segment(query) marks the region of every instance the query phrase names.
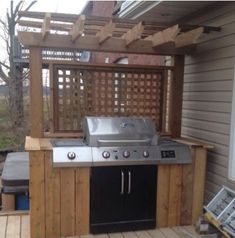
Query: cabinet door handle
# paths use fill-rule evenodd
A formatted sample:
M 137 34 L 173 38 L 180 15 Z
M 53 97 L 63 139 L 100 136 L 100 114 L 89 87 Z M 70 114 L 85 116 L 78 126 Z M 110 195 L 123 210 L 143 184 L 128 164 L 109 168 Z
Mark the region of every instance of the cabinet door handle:
M 132 193 L 131 192 L 131 176 L 132 176 L 130 171 L 128 171 L 128 194 Z
M 124 193 L 124 173 L 125 172 L 121 171 L 121 190 L 120 194 L 123 195 Z

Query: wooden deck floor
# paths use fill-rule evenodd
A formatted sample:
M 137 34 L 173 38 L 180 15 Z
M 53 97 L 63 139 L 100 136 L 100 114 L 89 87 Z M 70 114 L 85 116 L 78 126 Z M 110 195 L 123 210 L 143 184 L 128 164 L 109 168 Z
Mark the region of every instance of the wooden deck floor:
M 189 238 L 196 237 L 194 238 L 201 237 L 196 234 L 192 226 L 186 226 L 184 227 L 164 228 L 152 230 L 140 231 L 131 232 L 117 233 L 110 234 L 94 235 L 86 235 L 75 238 L 133 238 Z M 15 215 L 0 215 L 0 238 L 30 238 L 29 215 L 21 214 Z M 66 238 L 72 238 L 71 236 Z M 65 238 L 67 237 L 62 237 Z

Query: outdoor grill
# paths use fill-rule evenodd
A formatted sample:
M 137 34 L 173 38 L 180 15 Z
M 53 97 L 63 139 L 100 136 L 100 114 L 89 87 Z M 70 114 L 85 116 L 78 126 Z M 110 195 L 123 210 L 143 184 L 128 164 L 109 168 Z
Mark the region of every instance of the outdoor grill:
M 156 131 L 154 122 L 150 118 L 134 117 L 85 117 L 83 124 L 84 139 L 79 139 L 53 140 L 53 163 L 54 167 L 94 166 L 107 166 L 130 165 L 161 164 L 180 164 L 191 163 L 192 159 L 190 150 L 188 146 L 169 139 L 162 139 Z

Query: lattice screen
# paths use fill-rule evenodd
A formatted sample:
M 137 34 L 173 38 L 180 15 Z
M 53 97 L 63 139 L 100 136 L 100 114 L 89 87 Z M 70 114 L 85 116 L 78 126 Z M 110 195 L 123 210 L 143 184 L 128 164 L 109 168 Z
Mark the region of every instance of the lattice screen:
M 146 116 L 151 118 L 155 121 L 158 129 L 161 129 L 161 125 L 163 105 L 163 72 L 152 68 L 145 69 L 137 68 L 123 68 L 120 66 L 115 67 L 79 66 L 54 66 L 53 83 L 54 93 L 53 97 L 54 105 L 54 127 L 56 132 L 73 131 L 81 131 L 81 122 L 84 116 Z

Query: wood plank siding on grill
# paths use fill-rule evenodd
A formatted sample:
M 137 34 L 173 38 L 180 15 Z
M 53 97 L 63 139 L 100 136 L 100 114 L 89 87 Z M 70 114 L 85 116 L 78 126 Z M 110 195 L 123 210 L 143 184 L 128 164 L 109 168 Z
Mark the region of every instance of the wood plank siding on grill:
M 191 24 L 204 24 L 210 26 L 214 26 L 221 27 L 221 31 L 209 34 L 205 34 L 199 41 L 196 54 L 186 57 L 185 62 L 184 85 L 182 123 L 182 135 L 199 139 L 206 141 L 215 145 L 214 149 L 209 150 L 208 155 L 208 159 L 206 179 L 206 185 L 205 202 L 207 203 L 218 190 L 220 189 L 221 185 L 226 185 L 234 189 L 235 183 L 228 179 L 228 171 L 230 132 L 230 127 L 232 103 L 232 93 L 234 73 L 235 55 L 235 2 L 225 3 L 223 7 L 218 7 L 210 11 L 196 17 L 189 22 Z

